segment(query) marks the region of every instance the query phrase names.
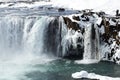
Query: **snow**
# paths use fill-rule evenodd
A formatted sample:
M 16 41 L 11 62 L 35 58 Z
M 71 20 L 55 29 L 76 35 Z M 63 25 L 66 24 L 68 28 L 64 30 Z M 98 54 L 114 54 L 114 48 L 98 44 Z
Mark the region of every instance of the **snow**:
M 118 35 L 120 38 L 120 31 Z
M 106 80 L 120 80 L 120 78 L 113 78 L 108 76 L 104 76 L 97 74 L 93 73 L 89 73 L 86 71 L 79 71 L 81 72 L 76 72 L 72 74 L 72 77 L 75 78 L 86 78 L 93 79 Z
M 77 10 L 89 9 L 93 9 L 95 11 L 104 11 L 109 14 L 115 14 L 115 11 L 118 9 L 120 9 L 120 5 L 119 4 L 120 0 L 64 0 L 66 1 L 62 0 L 51 0 L 50 2 L 46 2 L 46 0 L 42 1 L 38 0 L 40 1 L 34 2 L 31 3 L 33 4 L 25 3 L 18 3 L 11 6 L 10 7 L 23 7 L 34 8 L 39 7 L 44 5 L 46 6 L 48 5 L 54 7 L 60 7 L 72 9 Z M 1 0 L 0 1 L 1 2 L 5 2 L 12 1 L 10 2 L 19 1 L 28 1 L 28 2 L 33 0 L 3 0 L 5 1 Z M 10 3 L 5 3 L 7 4 L 2 4 L 1 3 L 0 8 L 4 7 L 8 7 L 10 6 L 6 5 Z M 4 5 L 6 6 L 3 6 Z
M 55 6 L 59 7 L 57 6 L 61 7 L 70 8 L 78 10 L 89 9 L 94 9 L 94 11 L 104 11 L 109 14 L 115 14 L 115 10 L 118 9 L 120 9 L 120 5 L 119 4 L 120 0 L 70 0 L 72 1 L 66 0 L 67 1 L 61 0 L 52 0 L 52 2 L 54 3 L 54 7 Z
M 0 2 L 10 2 L 21 1 L 42 1 L 40 0 L 0 0 Z M 44 1 L 45 1 L 46 0 L 44 0 Z
M 102 18 L 100 17 L 96 17 L 97 19 L 96 24 L 100 25 L 102 21 Z
M 65 0 L 52 0 L 53 3 L 54 1 L 55 6 L 64 7 L 71 8 L 79 10 L 84 9 L 88 9 L 88 8 L 92 9 L 100 6 L 108 2 L 110 0 L 99 0 L 101 1 L 95 0 L 70 0 L 72 1 L 68 0 L 64 1 Z
M 84 59 L 82 60 L 76 60 L 75 63 L 78 64 L 92 64 L 100 62 L 98 61 L 100 60 L 92 59 Z
M 110 25 L 114 25 L 115 26 L 117 24 L 110 19 L 109 21 Z
M 115 55 L 113 55 L 114 59 L 115 57 L 116 63 L 120 65 L 120 60 L 117 59 L 118 57 L 120 59 L 120 49 L 117 49 Z
M 68 47 L 70 47 L 72 45 L 74 49 L 77 47 L 77 44 L 80 44 L 81 47 L 83 47 L 83 36 L 80 31 L 79 29 L 78 31 L 72 30 L 71 28 L 69 29 L 68 30 L 67 34 L 63 37 L 62 41 L 63 51 L 63 56 L 66 52 L 67 49 L 68 51 Z M 77 41 L 79 37 L 82 41 L 81 42 L 77 42 Z
M 104 11 L 109 14 L 114 15 L 115 15 L 115 11 L 118 9 L 120 9 L 120 4 L 119 6 L 120 0 L 64 0 L 66 1 L 62 0 L 51 0 L 50 2 L 42 1 L 39 0 L 38 2 L 26 3 L 8 3 L 0 4 L 0 8 L 22 8 L 35 9 L 43 6 L 48 7 L 61 7 L 69 9 L 78 10 L 89 9 L 93 9 L 93 11 Z M 82 72 L 77 72 L 72 74 L 72 77 L 75 78 L 84 78 L 82 77 L 94 79 L 107 80 L 120 80 L 120 78 L 114 78 L 106 76 L 102 76 L 94 73 L 89 73 L 85 71 L 80 71 Z M 64 43 L 64 45 L 68 45 L 72 44 L 72 41 L 75 48 L 76 47 L 77 39 L 78 37 L 83 38 L 82 34 L 81 34 L 77 32 L 75 32 L 70 29 L 69 31 L 68 29 L 68 32 L 65 37 L 66 43 Z M 101 48 L 101 53 L 104 53 L 101 56 L 103 57 L 106 53 L 107 52 L 111 53 L 110 52 L 110 48 L 114 48 L 115 42 L 112 42 L 114 43 L 110 46 L 106 45 L 102 45 Z M 79 60 L 75 61 L 75 63 L 80 64 L 87 64 L 96 63 L 99 61 L 95 60 L 91 60 L 87 59 L 89 60 Z M 9 2 L 20 1 L 33 1 L 31 0 L 0 0 L 0 2 L 6 2 L 11 1 Z M 120 50 L 118 49 L 115 54 L 114 57 L 119 57 L 120 59 Z M 100 30 L 100 33 L 105 33 L 103 25 L 99 30 Z M 97 19 L 98 19 L 96 23 L 96 24 L 100 24 L 102 19 L 98 17 Z M 79 25 L 84 26 L 88 24 L 83 24 L 85 23 L 81 21 L 81 24 Z M 114 22 L 110 20 L 110 24 L 115 25 L 115 23 Z M 76 21 L 71 18 L 70 19 L 75 22 Z M 120 37 L 120 32 L 118 33 L 119 37 Z M 120 63 L 120 61 L 117 61 L 117 63 Z M 73 34 L 69 34 L 71 33 L 73 32 Z M 91 18 L 90 18 L 91 20 L 93 19 Z M 81 45 L 83 45 L 82 43 Z
M 104 26 L 101 26 L 101 28 L 99 28 L 99 32 L 102 34 L 106 33 L 105 32 Z

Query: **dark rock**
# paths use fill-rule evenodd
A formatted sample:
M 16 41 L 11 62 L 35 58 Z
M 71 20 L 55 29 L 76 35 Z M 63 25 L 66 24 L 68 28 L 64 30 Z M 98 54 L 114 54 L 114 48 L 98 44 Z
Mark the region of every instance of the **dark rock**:
M 64 8 L 60 8 L 59 7 L 58 12 L 64 12 L 66 10 Z
M 79 16 L 73 16 L 72 18 L 75 20 L 80 21 L 80 20 Z
M 7 6 L 13 6 L 15 4 L 10 4 Z
M 105 12 L 101 11 L 102 12 L 95 13 L 100 17 L 101 17 L 105 15 Z
M 82 18 L 86 17 L 84 16 L 86 15 L 81 15 Z
M 73 22 L 67 17 L 63 17 L 65 24 L 70 24 L 68 23 Z
M 43 52 L 48 52 L 53 54 L 53 55 L 57 56 L 61 56 L 61 54 L 62 53 L 58 52 L 59 47 L 57 46 L 59 46 L 61 42 L 60 39 L 61 41 L 60 36 L 61 32 L 60 34 L 59 23 L 59 18 L 57 17 L 52 20 L 51 21 L 48 26 L 44 35 L 45 36 L 44 41 L 44 45 L 45 43 L 44 48 L 45 46 L 45 51 Z M 58 55 L 58 54 L 59 54 L 60 55 Z
M 80 29 L 79 24 L 75 22 L 73 22 L 67 17 L 63 17 L 64 20 L 66 25 L 67 25 L 68 28 L 71 28 L 76 31 Z
M 95 40 L 96 32 L 95 31 L 94 24 L 92 24 L 92 39 Z
M 119 11 L 120 10 L 116 10 L 116 16 L 120 16 Z
M 82 13 L 81 18 L 84 18 L 81 20 L 85 22 L 90 20 L 88 16 L 88 14 L 83 14 Z
M 113 18 L 111 19 L 113 22 L 117 22 L 116 19 Z
M 112 57 L 115 53 L 114 47 L 111 51 L 111 56 L 109 57 Z

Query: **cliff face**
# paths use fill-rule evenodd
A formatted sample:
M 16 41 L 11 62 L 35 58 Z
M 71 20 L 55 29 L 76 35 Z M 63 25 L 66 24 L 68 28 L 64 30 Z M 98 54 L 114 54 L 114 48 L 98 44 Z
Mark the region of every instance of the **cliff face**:
M 109 49 L 104 52 L 105 54 L 105 56 L 103 57 L 105 57 L 109 60 L 111 60 L 117 63 L 119 63 L 120 58 L 119 53 L 120 55 L 119 51 L 120 47 L 120 36 L 119 35 L 120 31 L 120 27 L 119 18 L 115 17 L 104 17 L 103 16 L 102 21 L 100 25 L 101 28 L 103 25 L 105 33 L 104 31 L 103 35 L 102 33 L 100 37 L 101 37 L 101 42 L 106 45 L 103 46 L 109 47 L 107 48 Z
M 115 16 L 111 16 L 104 13 L 106 12 L 92 12 L 92 10 L 75 11 L 69 10 L 62 8 L 49 8 L 47 7 L 43 13 L 44 14 L 36 14 L 35 16 L 33 12 L 31 15 L 27 15 L 29 14 L 25 12 L 23 12 L 24 14 L 15 15 L 14 12 L 9 12 L 14 14 L 12 16 L 8 14 L 6 15 L 8 16 L 5 15 L 6 11 L 2 14 L 6 16 L 1 17 L 0 24 L 1 32 L 0 39 L 2 46 L 0 46 L 0 47 L 4 47 L 4 45 L 11 49 L 12 48 L 8 46 L 12 46 L 14 47 L 16 51 L 16 46 L 17 46 L 24 50 L 25 49 L 22 48 L 27 47 L 28 50 L 29 48 L 31 53 L 44 53 L 57 56 L 58 57 L 74 59 L 88 59 L 107 60 L 112 61 L 116 63 L 119 63 L 120 57 L 119 53 L 120 51 L 120 28 L 119 15 L 119 11 Z M 52 11 L 56 11 L 55 14 L 51 13 Z M 43 6 L 41 10 L 45 8 Z M 6 20 L 10 20 L 7 23 Z M 47 14 L 46 10 L 47 11 L 49 12 Z M 4 32 L 4 35 L 1 33 Z M 19 13 L 18 11 L 14 11 Z M 39 9 L 36 10 L 39 11 Z M 31 12 L 33 11 L 28 11 Z M 18 29 L 21 28 L 20 30 Z M 25 47 L 20 47 L 23 46 Z
M 77 15 L 72 15 L 65 17 L 63 17 L 66 25 L 69 29 L 71 29 L 75 31 L 79 31 L 82 35 L 83 36 L 83 40 L 82 44 L 84 45 L 84 50 L 83 48 L 82 55 L 80 55 L 84 58 L 86 57 L 84 56 L 86 52 L 86 50 L 88 50 L 88 54 L 86 54 L 90 56 L 88 58 L 94 59 L 107 60 L 112 61 L 116 63 L 119 63 L 120 59 L 120 27 L 119 16 L 110 16 L 106 14 L 103 12 L 95 12 L 87 11 L 83 11 L 83 12 Z M 88 49 L 85 49 L 87 45 L 88 46 L 90 46 L 86 48 Z M 88 33 L 86 36 L 86 32 Z M 91 29 L 88 28 L 92 27 L 91 28 Z M 85 42 L 88 41 L 88 43 Z M 87 38 L 85 37 L 88 36 Z M 95 56 L 97 57 L 92 57 Z

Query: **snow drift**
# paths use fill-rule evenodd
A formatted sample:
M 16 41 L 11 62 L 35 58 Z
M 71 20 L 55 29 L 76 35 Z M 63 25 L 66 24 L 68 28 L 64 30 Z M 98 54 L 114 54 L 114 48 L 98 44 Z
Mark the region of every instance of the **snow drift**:
M 104 80 L 120 80 L 120 78 L 113 78 L 108 76 L 104 76 L 97 74 L 93 73 L 89 73 L 86 71 L 81 71 L 79 72 L 74 73 L 73 72 L 72 77 L 76 79 L 83 78 L 93 79 Z

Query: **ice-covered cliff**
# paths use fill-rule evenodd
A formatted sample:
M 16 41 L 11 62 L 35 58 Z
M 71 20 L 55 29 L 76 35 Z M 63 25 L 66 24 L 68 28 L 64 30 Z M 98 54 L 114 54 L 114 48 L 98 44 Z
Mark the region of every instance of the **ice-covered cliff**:
M 13 0 L 11 0 L 6 3 L 5 1 L 0 3 L 0 12 L 1 16 L 0 23 L 1 32 L 0 39 L 2 45 L 0 46 L 1 50 L 5 48 L 12 48 L 13 52 L 15 47 L 16 49 L 17 47 L 24 50 L 24 47 L 29 49 L 36 53 L 36 51 L 43 51 L 46 53 L 50 52 L 51 53 L 58 57 L 72 58 L 79 59 L 88 59 L 103 60 L 107 60 L 112 61 L 116 63 L 119 63 L 120 57 L 119 55 L 120 49 L 119 50 L 120 44 L 120 35 L 119 12 L 120 11 L 115 8 L 119 8 L 119 5 L 117 4 L 118 0 L 101 0 L 100 2 L 96 1 L 99 5 L 93 5 L 93 0 L 76 0 L 74 5 L 72 2 L 74 1 L 68 1 L 62 5 L 63 1 L 58 0 L 58 1 L 51 0 L 50 2 L 38 1 L 16 1 L 10 2 Z M 106 8 L 108 12 L 113 12 L 115 13 L 111 15 L 103 11 L 106 10 Z M 113 8 L 109 10 L 109 5 L 112 4 L 113 2 Z M 25 45 L 30 45 L 29 44 L 32 46 L 27 46 Z M 73 10 L 73 9 L 77 9 L 78 10 Z M 84 3 L 85 5 L 81 4 Z M 105 6 L 107 7 L 102 7 Z M 91 9 L 86 9 L 89 8 Z M 83 9 L 85 10 L 80 10 Z M 4 22 L 7 21 L 9 22 Z

